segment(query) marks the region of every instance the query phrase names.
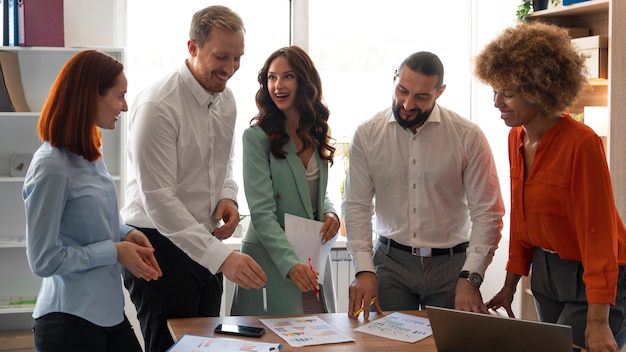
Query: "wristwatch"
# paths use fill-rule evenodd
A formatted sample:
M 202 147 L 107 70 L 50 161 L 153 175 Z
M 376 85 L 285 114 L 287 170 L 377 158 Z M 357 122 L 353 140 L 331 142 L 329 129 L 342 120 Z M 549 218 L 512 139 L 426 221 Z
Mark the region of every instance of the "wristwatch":
M 464 278 L 472 285 L 476 287 L 480 287 L 483 281 L 483 279 L 481 275 L 475 272 L 470 272 L 466 270 L 460 271 L 459 278 Z

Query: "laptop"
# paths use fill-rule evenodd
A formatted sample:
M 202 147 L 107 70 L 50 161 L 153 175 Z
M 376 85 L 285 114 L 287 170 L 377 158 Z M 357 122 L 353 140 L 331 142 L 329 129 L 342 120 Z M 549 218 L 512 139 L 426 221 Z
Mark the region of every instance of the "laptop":
M 573 352 L 573 347 L 572 335 L 570 326 L 510 318 L 502 316 L 475 313 L 443 308 L 427 306 L 428 316 L 438 352 L 471 352 L 475 351 L 486 352 Z

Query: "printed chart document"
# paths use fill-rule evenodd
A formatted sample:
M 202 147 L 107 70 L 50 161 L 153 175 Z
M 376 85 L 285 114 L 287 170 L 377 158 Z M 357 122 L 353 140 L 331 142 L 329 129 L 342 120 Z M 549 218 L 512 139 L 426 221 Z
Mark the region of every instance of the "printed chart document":
M 320 231 L 323 225 L 323 222 L 300 217 L 292 214 L 285 213 L 285 233 L 288 240 L 291 244 L 302 263 L 308 265 L 308 258 L 311 258 L 314 270 L 319 273 L 318 282 L 323 284 L 326 264 L 329 254 L 337 238 L 337 235 L 323 245 L 321 241 Z
M 207 337 L 191 335 L 183 335 L 183 337 L 179 340 L 167 352 L 218 352 L 241 351 L 275 352 L 281 351 L 281 344 L 277 343 L 255 342 L 256 341 L 243 340 L 228 338 L 223 338 Z
M 291 347 L 298 347 L 314 345 L 350 342 L 355 340 L 351 338 L 341 334 L 323 320 L 316 316 L 307 316 L 305 317 L 282 318 L 268 319 L 260 319 L 260 321 L 288 343 Z
M 432 332 L 429 320 L 427 318 L 414 316 L 397 312 L 393 313 L 356 328 L 355 331 L 366 333 L 382 337 L 401 341 L 405 342 L 414 343 L 427 337 L 433 334 Z

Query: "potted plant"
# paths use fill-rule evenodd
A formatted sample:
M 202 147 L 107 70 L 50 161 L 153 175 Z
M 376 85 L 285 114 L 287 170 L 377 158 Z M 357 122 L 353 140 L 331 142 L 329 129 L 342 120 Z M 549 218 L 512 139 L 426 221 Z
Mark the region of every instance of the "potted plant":
M 556 7 L 561 3 L 561 0 L 522 0 L 516 12 L 516 16 L 519 21 L 525 21 L 527 17 L 531 12 L 543 10 L 547 9 L 549 3 Z

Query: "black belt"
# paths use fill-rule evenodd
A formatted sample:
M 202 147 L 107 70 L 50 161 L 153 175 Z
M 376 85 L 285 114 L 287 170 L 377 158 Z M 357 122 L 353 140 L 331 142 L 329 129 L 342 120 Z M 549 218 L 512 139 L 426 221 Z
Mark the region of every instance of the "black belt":
M 449 255 L 453 253 L 460 253 L 465 251 L 468 246 L 468 242 L 464 242 L 455 246 L 451 248 L 439 248 L 417 247 L 412 247 L 403 245 L 395 241 L 382 236 L 377 237 L 381 243 L 387 245 L 389 241 L 391 241 L 390 245 L 391 247 L 412 253 L 414 255 L 422 257 L 427 257 L 445 255 Z

